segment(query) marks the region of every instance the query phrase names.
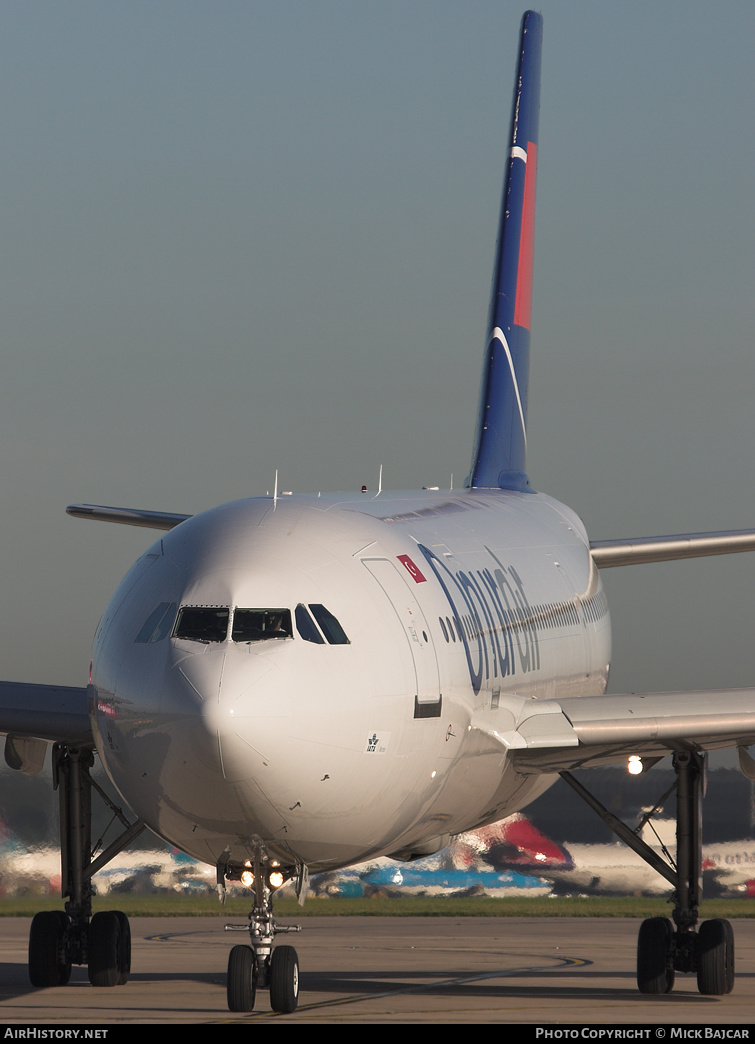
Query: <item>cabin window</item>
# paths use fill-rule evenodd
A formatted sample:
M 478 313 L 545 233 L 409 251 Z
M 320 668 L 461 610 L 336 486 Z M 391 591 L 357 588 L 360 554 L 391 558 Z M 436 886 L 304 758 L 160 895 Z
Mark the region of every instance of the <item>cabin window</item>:
M 162 602 L 149 616 L 135 638 L 135 643 L 154 643 L 165 637 L 170 631 L 175 613 L 176 603 Z
M 180 611 L 173 634 L 177 638 L 206 642 L 221 642 L 226 641 L 230 611 L 228 607 L 183 607 Z
M 292 638 L 291 614 L 289 610 L 281 608 L 267 609 L 255 609 L 237 608 L 234 612 L 232 631 L 232 640 L 236 642 L 255 642 L 273 639 Z

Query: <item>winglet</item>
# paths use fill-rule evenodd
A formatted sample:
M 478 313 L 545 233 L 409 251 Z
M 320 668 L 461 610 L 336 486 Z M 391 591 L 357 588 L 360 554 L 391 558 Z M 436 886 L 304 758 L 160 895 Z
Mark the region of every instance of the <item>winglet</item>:
M 530 11 L 523 16 L 509 145 L 509 153 L 502 200 L 476 440 L 468 486 L 528 490 L 529 482 L 526 472 L 526 429 L 531 300 L 542 36 L 543 20 L 540 14 Z

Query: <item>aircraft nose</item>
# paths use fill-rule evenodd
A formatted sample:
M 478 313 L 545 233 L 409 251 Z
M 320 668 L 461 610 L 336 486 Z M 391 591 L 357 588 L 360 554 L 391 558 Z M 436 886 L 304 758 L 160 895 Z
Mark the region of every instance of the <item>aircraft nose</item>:
M 223 774 L 227 782 L 238 782 L 251 778 L 281 758 L 283 739 L 288 733 L 287 725 L 291 715 L 291 695 L 280 666 L 265 649 L 228 645 L 224 652 L 222 668 L 207 689 L 208 696 L 202 706 L 206 726 L 217 738 Z
M 198 698 L 202 706 L 217 701 L 222 681 L 226 655 L 225 644 L 210 644 L 192 643 L 192 647 L 187 651 L 183 650 L 175 657 L 172 669 L 174 676 L 181 684 L 182 690 L 187 684 L 194 698 Z

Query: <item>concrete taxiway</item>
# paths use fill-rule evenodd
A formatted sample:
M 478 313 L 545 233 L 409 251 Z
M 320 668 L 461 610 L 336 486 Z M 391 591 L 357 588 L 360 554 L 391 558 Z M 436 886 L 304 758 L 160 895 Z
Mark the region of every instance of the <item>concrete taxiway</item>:
M 272 1014 L 266 993 L 259 993 L 254 1013 L 234 1015 L 226 1009 L 225 974 L 229 947 L 245 940 L 245 935 L 225 933 L 222 918 L 136 918 L 132 920 L 133 974 L 127 985 L 103 990 L 89 986 L 85 968 L 74 968 L 69 986 L 39 991 L 29 987 L 26 968 L 29 919 L 0 919 L 0 1024 L 240 1023 L 271 1020 L 316 1023 L 479 1023 L 679 1025 L 748 1025 L 755 1016 L 755 920 L 734 921 L 737 952 L 737 981 L 733 994 L 722 998 L 700 996 L 693 976 L 678 976 L 675 990 L 670 995 L 648 998 L 637 993 L 634 976 L 637 919 L 401 918 L 302 918 L 302 932 L 284 939 L 298 949 L 301 967 L 300 1007 L 292 1016 Z

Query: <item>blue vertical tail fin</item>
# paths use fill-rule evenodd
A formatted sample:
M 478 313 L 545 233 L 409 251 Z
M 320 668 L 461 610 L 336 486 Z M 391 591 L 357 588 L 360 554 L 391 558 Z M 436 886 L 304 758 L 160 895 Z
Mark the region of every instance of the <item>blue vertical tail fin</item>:
M 525 13 L 522 22 L 518 65 L 494 272 L 476 439 L 468 486 L 526 490 L 530 487 L 526 471 L 526 430 L 531 298 L 542 36 L 543 20 L 540 14 L 530 11 Z

